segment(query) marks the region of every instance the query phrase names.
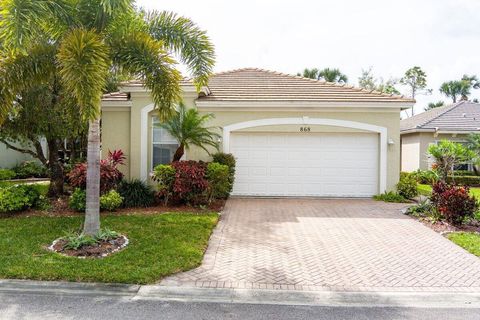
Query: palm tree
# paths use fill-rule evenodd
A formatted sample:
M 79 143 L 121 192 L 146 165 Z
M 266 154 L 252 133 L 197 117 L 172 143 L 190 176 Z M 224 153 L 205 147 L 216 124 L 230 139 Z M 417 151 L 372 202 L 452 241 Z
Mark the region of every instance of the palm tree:
M 46 83 L 56 76 L 62 84 L 64 94 L 73 96 L 84 118 L 89 121 L 87 164 L 87 205 L 83 234 L 94 235 L 100 230 L 99 203 L 100 129 L 99 124 L 101 96 L 112 70 L 119 70 L 124 74 L 143 80 L 145 87 L 149 89 L 160 118 L 164 121 L 174 114 L 175 106 L 181 99 L 180 85 L 181 75 L 176 68 L 176 62 L 172 54 L 176 54 L 192 73 L 197 89 L 206 84 L 214 64 L 214 49 L 205 33 L 190 20 L 167 12 L 146 12 L 136 10 L 133 0 L 1 0 L 2 16 L 0 23 L 0 31 L 2 46 L 7 52 L 0 61 L 0 121 L 6 117 L 12 109 L 14 98 L 33 84 Z
M 340 69 L 334 68 L 333 69 L 327 68 L 322 69 L 324 70 L 319 71 L 318 75 L 318 79 L 322 79 L 328 82 L 337 83 L 343 84 L 348 82 L 348 77 L 339 70 Z
M 307 78 L 319 80 L 318 79 L 319 70 L 317 68 L 313 68 L 311 69 L 305 68 L 302 73 L 297 73 L 297 76 L 301 76 Z
M 428 103 L 427 107 L 424 108 L 424 111 L 426 111 L 440 107 L 443 107 L 445 105 L 444 101 L 439 101 L 437 102 L 432 102 Z
M 188 149 L 192 146 L 196 146 L 201 148 L 210 154 L 210 153 L 206 146 L 210 146 L 215 148 L 218 150 L 220 135 L 213 131 L 219 129 L 216 127 L 206 127 L 206 125 L 214 116 L 212 113 L 201 115 L 198 110 L 193 108 L 187 109 L 182 102 L 179 106 L 178 111 L 168 120 L 159 126 L 163 128 L 180 143 L 174 155 L 172 161 L 179 161 L 184 154 L 185 148 Z
M 464 91 L 464 89 L 461 81 L 449 81 L 442 83 L 442 84 L 439 90 L 442 93 L 446 96 L 452 99 L 453 103 L 456 103 L 459 96 L 461 96 Z

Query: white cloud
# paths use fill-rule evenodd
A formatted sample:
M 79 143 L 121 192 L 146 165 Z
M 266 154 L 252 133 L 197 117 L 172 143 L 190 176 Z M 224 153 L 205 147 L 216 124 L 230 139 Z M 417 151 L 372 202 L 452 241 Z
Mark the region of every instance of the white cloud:
M 376 75 L 385 79 L 401 77 L 406 69 L 415 65 L 421 66 L 427 73 L 429 87 L 435 89 L 432 96 L 418 96 L 417 113 L 430 101 L 448 100 L 437 91 L 442 82 L 460 78 L 464 73 L 480 75 L 480 27 L 480 0 L 406 0 L 400 1 L 368 0 L 364 1 L 352 0 L 334 1 L 328 0 L 248 0 L 236 1 L 206 0 L 202 1 L 186 0 L 169 1 L 141 0 L 137 3 L 147 9 L 169 10 L 190 18 L 207 31 L 216 47 L 217 58 L 216 71 L 245 67 L 258 67 L 290 73 L 295 73 L 306 67 L 338 67 L 349 76 L 350 82 L 355 83 L 362 69 L 372 66 Z M 480 98 L 480 90 L 475 91 L 473 97 Z

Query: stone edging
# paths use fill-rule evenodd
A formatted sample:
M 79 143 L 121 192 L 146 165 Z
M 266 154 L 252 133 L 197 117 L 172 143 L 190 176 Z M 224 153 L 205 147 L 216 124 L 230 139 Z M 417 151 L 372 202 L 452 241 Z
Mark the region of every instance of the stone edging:
M 124 235 L 120 235 L 119 239 L 120 238 L 123 238 L 125 241 L 121 246 L 108 253 L 103 254 L 99 257 L 93 257 L 77 256 L 79 257 L 72 256 L 59 252 L 54 249 L 55 244 L 63 238 L 59 238 L 53 241 L 51 245 L 47 247 L 48 250 L 56 253 L 63 256 L 68 257 L 72 257 L 81 259 L 85 259 L 89 258 L 98 259 L 106 257 L 111 255 L 119 251 L 124 249 L 129 243 L 129 239 Z

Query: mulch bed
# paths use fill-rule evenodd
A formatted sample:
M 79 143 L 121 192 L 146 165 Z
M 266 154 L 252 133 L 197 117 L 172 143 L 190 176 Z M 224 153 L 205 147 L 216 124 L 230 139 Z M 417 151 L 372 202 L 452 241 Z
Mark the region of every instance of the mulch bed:
M 105 241 L 101 241 L 95 245 L 87 246 L 82 247 L 77 250 L 69 249 L 64 248 L 67 243 L 67 241 L 63 239 L 56 239 L 53 243 L 48 249 L 61 254 L 67 256 L 82 258 L 100 258 L 105 257 L 119 251 L 128 245 L 128 239 L 124 236 L 119 236 L 118 238 L 111 240 Z
M 443 221 L 441 221 L 433 222 L 427 219 L 423 218 L 419 218 L 413 217 L 421 222 L 426 226 L 439 233 L 462 232 L 475 232 L 480 233 L 480 224 L 477 222 L 473 222 L 472 224 L 466 225 L 455 226 Z

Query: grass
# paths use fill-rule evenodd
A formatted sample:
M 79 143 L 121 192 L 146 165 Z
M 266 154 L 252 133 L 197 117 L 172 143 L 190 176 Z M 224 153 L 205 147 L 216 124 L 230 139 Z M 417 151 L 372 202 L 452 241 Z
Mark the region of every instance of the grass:
M 402 196 L 397 193 L 390 191 L 391 192 L 386 192 L 378 195 L 374 195 L 373 198 L 374 200 L 379 201 L 389 202 L 400 203 L 408 203 L 409 201 Z
M 0 218 L 0 278 L 96 282 L 145 284 L 155 282 L 170 274 L 191 269 L 200 264 L 211 233 L 218 220 L 218 214 L 169 213 L 160 215 L 109 215 L 102 217 L 102 226 L 126 235 L 131 242 L 124 250 L 102 259 L 81 259 L 63 256 L 46 250 L 46 246 L 59 237 L 64 236 L 66 231 L 77 231 L 82 222 L 82 217 L 30 217 Z
M 475 255 L 479 257 L 480 257 L 480 234 L 476 233 L 466 232 L 459 232 L 455 233 L 451 233 L 447 235 L 448 239 L 449 239 L 466 250 Z
M 431 195 L 432 191 L 432 187 L 430 185 L 424 184 L 418 184 L 417 189 L 418 190 L 420 194 L 427 196 Z M 480 188 L 478 187 L 471 187 L 470 190 L 470 194 L 479 200 L 480 200 Z

